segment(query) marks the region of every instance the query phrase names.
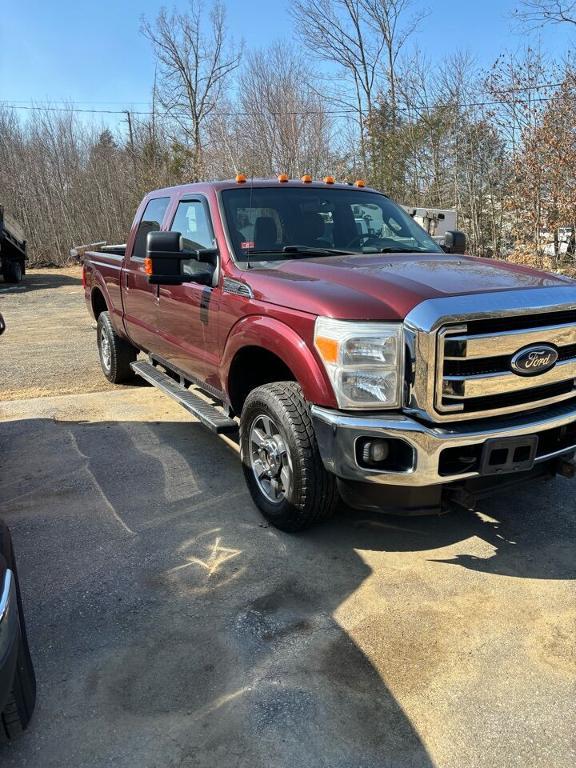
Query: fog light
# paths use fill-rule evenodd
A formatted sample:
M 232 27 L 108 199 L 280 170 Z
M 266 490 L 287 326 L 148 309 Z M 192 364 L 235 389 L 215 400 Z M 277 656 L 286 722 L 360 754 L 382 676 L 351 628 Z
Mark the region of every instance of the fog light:
M 403 439 L 390 437 L 382 438 L 376 438 L 369 436 L 362 436 L 357 439 L 355 446 L 355 456 L 357 465 L 368 470 L 390 473 L 412 472 L 416 464 L 416 456 L 414 448 Z
M 383 440 L 371 440 L 365 442 L 362 451 L 362 458 L 365 463 L 370 464 L 375 464 L 383 461 L 389 456 L 389 445 L 387 441 Z

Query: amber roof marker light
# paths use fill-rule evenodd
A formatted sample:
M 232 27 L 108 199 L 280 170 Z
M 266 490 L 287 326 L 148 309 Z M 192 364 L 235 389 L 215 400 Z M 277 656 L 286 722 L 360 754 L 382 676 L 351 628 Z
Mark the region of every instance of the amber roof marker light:
M 289 178 L 287 174 L 279 174 L 277 178 L 279 183 L 287 183 L 289 180 Z
M 308 174 L 306 174 L 301 177 L 301 181 L 304 183 L 311 183 L 312 181 L 312 176 Z
M 326 184 L 334 184 L 335 182 L 335 178 L 332 176 L 327 176 L 323 179 Z
M 355 186 L 361 188 L 365 187 L 366 186 L 366 182 L 362 179 L 357 179 L 354 183 Z
M 238 173 L 235 178 L 237 184 L 242 184 L 246 183 L 246 177 L 244 174 Z

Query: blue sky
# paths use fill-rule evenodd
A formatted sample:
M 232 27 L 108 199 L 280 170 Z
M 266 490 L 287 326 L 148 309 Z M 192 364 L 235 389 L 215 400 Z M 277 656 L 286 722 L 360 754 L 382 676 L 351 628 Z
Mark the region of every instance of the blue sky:
M 153 78 L 154 64 L 149 44 L 139 33 L 139 20 L 142 15 L 153 18 L 162 4 L 159 0 L 99 0 L 89 3 L 84 0 L 23 0 L 16 2 L 4 1 L 0 17 L 0 100 L 24 103 L 32 101 L 70 101 L 98 108 L 145 108 Z M 481 65 L 489 66 L 501 51 L 521 49 L 528 39 L 513 30 L 510 14 L 517 0 L 484 0 L 480 2 L 460 0 L 431 0 L 428 5 L 434 9 L 417 35 L 418 46 L 433 60 L 455 50 L 465 50 L 474 55 Z M 287 9 L 290 0 L 227 0 L 229 27 L 238 38 L 243 38 L 247 48 L 259 47 L 281 38 L 293 46 L 299 42 L 291 33 L 291 24 Z M 554 26 L 542 33 L 540 42 L 552 57 L 560 58 L 568 48 L 571 30 Z M 180 7 L 187 5 L 185 0 L 178 0 L 175 4 Z

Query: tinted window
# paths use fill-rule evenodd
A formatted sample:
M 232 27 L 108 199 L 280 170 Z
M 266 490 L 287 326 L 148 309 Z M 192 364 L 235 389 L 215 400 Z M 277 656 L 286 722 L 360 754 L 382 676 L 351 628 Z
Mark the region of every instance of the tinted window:
M 426 232 L 402 209 L 382 194 L 357 189 L 266 187 L 251 188 L 247 185 L 239 189 L 223 190 L 222 197 L 227 224 L 237 259 L 243 261 L 249 258 L 252 251 L 258 251 L 258 260 L 293 258 L 282 252 L 283 247 L 292 245 L 334 249 L 356 253 L 399 252 L 442 252 L 440 248 Z
M 174 220 L 171 227 L 171 231 L 181 232 L 183 239 L 183 247 L 186 249 L 197 249 L 212 248 L 214 245 L 214 240 L 210 223 L 205 206 L 199 201 L 181 201 L 178 206 Z
M 156 231 L 160 230 L 164 217 L 170 201 L 169 197 L 151 199 L 148 203 L 139 224 L 133 251 L 133 258 L 139 258 L 143 259 L 145 256 L 147 234 L 152 231 Z

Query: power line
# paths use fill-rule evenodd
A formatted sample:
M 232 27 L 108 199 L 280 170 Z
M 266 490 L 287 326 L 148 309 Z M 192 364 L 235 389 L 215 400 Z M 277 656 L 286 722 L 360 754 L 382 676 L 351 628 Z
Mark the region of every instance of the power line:
M 188 113 L 171 111 L 157 112 L 127 109 L 117 110 L 98 108 L 89 108 L 70 106 L 57 107 L 53 106 L 43 106 L 8 100 L 0 100 L 0 104 L 6 108 L 17 110 L 68 113 L 149 116 L 155 115 L 159 117 L 182 116 Z M 248 111 L 238 110 L 214 111 L 211 115 L 223 117 L 241 117 L 256 114 L 265 114 L 280 117 L 311 116 L 319 116 L 323 115 L 342 116 L 359 113 L 357 109 L 350 109 L 328 110 L 275 111 L 253 110 Z M 520 98 L 510 100 L 500 99 L 462 103 L 455 102 L 425 106 L 397 107 L 397 111 L 408 114 L 416 113 L 424 113 L 437 109 L 457 107 L 463 109 L 477 107 L 497 106 L 503 104 L 527 102 L 527 98 Z M 527 86 L 497 90 L 498 95 L 528 92 L 561 87 L 563 82 L 556 83 L 544 83 Z M 530 97 L 530 102 L 547 102 L 553 100 L 553 96 L 546 97 Z M 88 104 L 97 102 L 78 102 Z M 102 102 L 111 104 L 115 102 Z
M 119 105 L 125 105 L 128 103 L 132 105 L 143 104 L 148 105 L 150 100 L 143 101 L 121 100 L 84 100 L 76 101 L 69 99 L 59 99 L 45 98 L 45 103 L 57 105 L 58 104 L 67 105 L 71 104 L 88 105 L 110 105 L 114 104 Z M 36 101 L 42 103 L 43 100 L 25 99 L 0 99 L 0 102 L 9 102 L 15 104 L 21 104 L 23 105 L 32 104 Z
M 0 105 L 6 108 L 18 110 L 51 112 L 70 113 L 110 114 L 117 115 L 125 115 L 129 112 L 133 115 L 152 115 L 153 113 L 149 111 L 120 110 L 98 109 L 90 109 L 74 107 L 60 107 L 42 106 L 25 104 L 10 103 L 6 101 L 0 101 Z
M 48 112 L 120 115 L 128 115 L 165 117 L 176 116 L 185 117 L 188 113 L 180 112 L 160 112 L 129 110 L 112 110 L 98 109 L 50 107 L 22 105 L 0 102 L 0 105 L 8 109 L 19 110 Z M 265 111 L 261 110 L 212 112 L 211 116 L 222 117 L 244 117 L 256 114 L 284 117 L 329 115 L 336 116 L 344 116 L 352 114 L 358 114 L 358 110 L 353 108 L 345 110 L 317 110 L 295 111 Z M 462 109 L 477 107 L 484 107 L 515 103 L 526 103 L 528 99 L 514 99 L 461 103 L 455 102 L 426 106 L 396 107 L 397 111 L 408 114 L 417 113 L 421 114 L 440 109 L 458 107 Z M 545 102 L 552 101 L 554 97 L 538 97 L 530 99 L 531 102 Z
M 46 104 L 55 105 L 64 105 L 64 109 L 69 106 L 77 111 L 81 111 L 81 107 L 75 107 L 74 104 L 85 105 L 94 105 L 101 104 L 105 105 L 120 104 L 125 106 L 127 102 L 132 105 L 136 105 L 149 104 L 149 101 L 130 101 L 98 100 L 91 100 L 73 101 L 65 99 L 46 99 Z M 540 83 L 532 85 L 512 87 L 500 89 L 495 88 L 495 92 L 501 94 L 505 94 L 538 90 L 562 87 L 563 81 L 551 83 Z M 23 105 L 22 108 L 36 108 L 32 99 L 0 99 L 0 103 L 9 106 Z M 128 110 L 125 108 L 121 110 L 111 110 L 103 109 L 94 111 L 110 112 L 116 114 L 124 113 Z M 141 114 L 148 114 L 146 111 Z M 134 114 L 134 110 L 129 110 Z

